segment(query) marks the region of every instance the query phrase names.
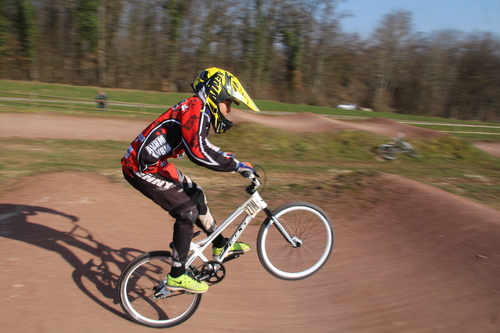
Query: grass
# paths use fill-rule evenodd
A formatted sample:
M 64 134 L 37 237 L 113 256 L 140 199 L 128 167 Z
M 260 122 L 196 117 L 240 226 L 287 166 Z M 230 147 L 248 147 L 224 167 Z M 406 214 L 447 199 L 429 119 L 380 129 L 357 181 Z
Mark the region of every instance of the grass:
M 11 183 L 21 176 L 29 176 L 35 174 L 46 172 L 65 171 L 82 171 L 104 173 L 104 174 L 116 172 L 117 166 L 123 154 L 123 143 L 112 141 L 57 140 L 27 139 L 11 138 L 13 139 L 5 139 L 6 149 L 0 150 L 0 184 L 6 185 Z
M 376 148 L 379 144 L 387 142 L 387 138 L 376 134 L 356 131 L 345 131 L 320 134 L 291 132 L 269 128 L 256 124 L 240 124 L 224 135 L 211 135 L 211 142 L 236 153 L 237 159 L 246 160 L 262 167 L 267 173 L 270 180 L 268 187 L 275 195 L 297 191 L 307 192 L 311 187 L 321 187 L 343 172 L 353 171 L 356 175 L 383 172 L 396 174 L 424 182 L 493 207 L 500 209 L 500 159 L 491 156 L 475 148 L 468 140 L 455 137 L 414 140 L 410 142 L 421 152 L 422 158 L 411 158 L 403 156 L 393 162 L 380 159 Z M 0 151 L 0 184 L 4 190 L 16 182 L 20 177 L 46 172 L 63 171 L 84 171 L 104 174 L 114 181 L 123 181 L 119 162 L 129 142 L 64 140 L 53 140 L 6 138 Z M 0 97 L 24 97 L 36 95 L 38 99 L 58 100 L 61 107 L 51 106 L 56 102 L 38 102 L 26 101 L 21 104 L 1 100 L 0 112 L 41 112 L 96 115 L 110 117 L 119 116 L 153 118 L 167 107 L 190 95 L 113 89 L 105 89 L 112 101 L 133 103 L 138 105 L 113 107 L 109 112 L 96 111 L 93 105 L 71 103 L 67 100 L 81 98 L 77 101 L 93 104 L 93 98 L 99 88 L 7 81 L 0 81 Z M 263 111 L 313 112 L 334 115 L 356 115 L 395 118 L 409 120 L 442 122 L 443 119 L 375 112 L 353 111 L 262 101 L 256 101 Z M 223 196 L 231 193 L 235 180 L 229 184 L 223 176 L 195 166 L 185 158 L 175 163 L 196 181 Z M 145 108 L 144 103 L 159 105 L 155 108 Z M 82 108 L 71 108 L 77 105 Z M 463 124 L 471 123 L 454 121 Z
M 376 147 L 385 141 L 385 137 L 365 132 L 347 131 L 324 134 L 296 133 L 278 130 L 255 124 L 242 124 L 223 135 L 212 135 L 211 140 L 214 144 L 232 150 L 238 159 L 248 161 L 259 166 L 258 172 L 267 173 L 270 193 L 302 191 L 307 192 L 307 188 L 320 187 L 339 174 L 351 171 L 357 174 L 380 172 L 396 174 L 427 183 L 498 209 L 500 209 L 500 160 L 477 149 L 467 140 L 454 137 L 412 140 L 412 144 L 421 152 L 423 158 L 411 158 L 403 156 L 393 161 L 382 160 L 378 155 Z M 82 171 L 99 173 L 109 176 L 111 180 L 121 182 L 120 160 L 129 142 L 105 141 L 52 140 L 8 138 L 3 140 L 3 148 L 0 152 L 0 183 L 5 189 L 20 177 L 46 172 L 63 171 Z M 211 190 L 219 189 L 222 196 L 231 192 L 238 180 L 227 182 L 223 175 L 212 173 L 191 163 L 187 158 L 176 162 L 178 166 L 204 187 Z
M 95 96 L 99 90 L 105 90 L 108 96 L 111 101 L 119 101 L 142 104 L 153 104 L 167 106 L 173 105 L 182 99 L 192 95 L 188 93 L 166 93 L 151 91 L 144 91 L 93 87 L 65 85 L 57 84 L 48 84 L 32 82 L 0 80 L 0 91 L 3 92 L 26 94 L 40 98 L 46 96 L 55 97 L 59 97 L 67 100 L 68 98 L 77 99 L 85 99 L 89 101 L 94 101 Z M 8 94 L 2 94 L 1 97 L 5 96 L 14 97 L 14 95 Z

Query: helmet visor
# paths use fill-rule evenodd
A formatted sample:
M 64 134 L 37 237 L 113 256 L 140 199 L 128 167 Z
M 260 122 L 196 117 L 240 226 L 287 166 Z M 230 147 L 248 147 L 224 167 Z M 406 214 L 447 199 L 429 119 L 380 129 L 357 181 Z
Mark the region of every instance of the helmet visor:
M 248 107 L 250 110 L 258 112 L 260 110 L 249 96 L 237 78 L 228 73 L 227 74 L 226 83 L 224 87 L 233 102 L 237 105 L 241 103 Z

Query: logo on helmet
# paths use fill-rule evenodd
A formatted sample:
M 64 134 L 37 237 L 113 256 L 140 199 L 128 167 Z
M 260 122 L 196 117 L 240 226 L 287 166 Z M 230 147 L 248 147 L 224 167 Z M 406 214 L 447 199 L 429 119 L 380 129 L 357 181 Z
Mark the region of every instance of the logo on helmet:
M 219 105 L 222 102 L 229 99 L 237 105 L 241 103 L 245 104 L 248 108 L 254 111 L 260 111 L 241 85 L 238 79 L 230 73 L 224 70 L 215 67 L 211 67 L 203 71 L 191 86 L 197 95 L 203 102 L 211 114 L 211 122 L 216 133 L 223 133 L 232 126 L 232 122 L 226 119 L 224 115 L 220 112 Z

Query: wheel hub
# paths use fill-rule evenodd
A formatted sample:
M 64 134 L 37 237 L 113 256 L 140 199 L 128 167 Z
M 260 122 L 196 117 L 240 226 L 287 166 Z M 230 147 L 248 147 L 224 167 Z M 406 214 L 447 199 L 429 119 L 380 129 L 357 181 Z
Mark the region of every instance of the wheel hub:
M 303 243 L 302 240 L 295 236 L 293 237 L 292 238 L 292 239 L 295 245 L 295 247 L 301 247 Z

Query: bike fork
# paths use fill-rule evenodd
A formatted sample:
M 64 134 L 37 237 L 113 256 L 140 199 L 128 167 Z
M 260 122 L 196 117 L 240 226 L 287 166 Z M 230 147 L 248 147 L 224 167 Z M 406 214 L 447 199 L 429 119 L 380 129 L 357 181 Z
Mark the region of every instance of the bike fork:
M 300 247 L 302 243 L 297 237 L 291 237 L 279 221 L 274 215 L 268 208 L 264 208 L 264 211 L 270 220 L 276 227 L 283 237 L 295 248 Z

